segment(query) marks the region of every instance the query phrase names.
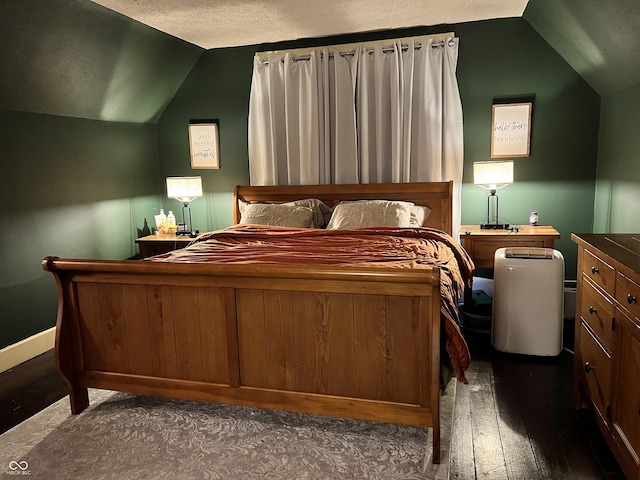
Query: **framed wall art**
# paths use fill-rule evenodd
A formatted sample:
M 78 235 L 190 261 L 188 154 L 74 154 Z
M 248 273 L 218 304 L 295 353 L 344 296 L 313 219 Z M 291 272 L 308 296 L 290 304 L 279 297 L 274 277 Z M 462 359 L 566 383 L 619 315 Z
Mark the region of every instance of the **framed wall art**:
M 531 124 L 532 102 L 527 102 L 523 103 L 495 104 L 492 107 L 491 158 L 515 157 L 527 157 L 530 153 Z
M 193 169 L 220 169 L 219 148 L 219 125 L 217 121 L 203 121 L 201 122 L 190 122 L 189 127 L 189 136 L 191 163 Z

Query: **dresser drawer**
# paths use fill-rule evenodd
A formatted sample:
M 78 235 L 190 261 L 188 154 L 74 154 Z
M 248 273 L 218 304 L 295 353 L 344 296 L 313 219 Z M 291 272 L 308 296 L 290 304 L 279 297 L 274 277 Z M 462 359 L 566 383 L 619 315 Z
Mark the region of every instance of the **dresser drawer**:
M 580 310 L 580 316 L 589 326 L 602 345 L 611 353 L 612 344 L 612 325 L 614 313 L 614 306 L 612 301 L 604 295 L 591 284 L 589 280 L 583 277 L 582 284 L 582 290 Z
M 583 274 L 600 287 L 611 296 L 614 296 L 615 278 L 615 269 L 598 258 L 588 250 L 584 249 L 582 261 Z
M 615 296 L 616 300 L 634 316 L 640 320 L 640 285 L 619 272 L 618 271 L 616 278 Z
M 581 326 L 579 345 L 579 350 L 581 358 L 581 363 L 579 371 L 579 380 L 586 392 L 587 396 L 592 401 L 604 423 L 608 426 L 607 408 L 610 403 L 611 375 L 611 357 L 601 347 L 582 321 Z

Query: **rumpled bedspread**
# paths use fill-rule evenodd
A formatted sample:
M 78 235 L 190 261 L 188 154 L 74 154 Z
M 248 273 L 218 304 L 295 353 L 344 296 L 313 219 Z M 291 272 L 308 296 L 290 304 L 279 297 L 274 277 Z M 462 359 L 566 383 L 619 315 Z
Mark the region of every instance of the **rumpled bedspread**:
M 474 266 L 472 261 L 460 244 L 449 235 L 439 230 L 427 228 L 407 228 L 381 227 L 351 230 L 336 230 L 278 227 L 245 224 L 199 235 L 187 248 L 149 258 L 150 261 L 198 263 L 247 263 L 341 265 L 394 268 L 421 268 L 436 267 L 440 268 L 441 317 L 446 349 L 459 381 L 467 383 L 464 373 L 470 362 L 470 353 L 466 342 L 461 333 L 458 320 L 458 305 L 465 286 L 470 286 Z

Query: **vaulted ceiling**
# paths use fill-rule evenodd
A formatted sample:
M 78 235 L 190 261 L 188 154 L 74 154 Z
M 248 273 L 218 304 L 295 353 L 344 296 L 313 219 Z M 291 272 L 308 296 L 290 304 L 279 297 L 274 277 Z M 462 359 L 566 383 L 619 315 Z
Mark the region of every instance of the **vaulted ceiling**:
M 92 0 L 99 4 L 161 31 L 206 49 L 229 47 L 397 28 L 441 25 L 502 18 L 523 17 L 601 95 L 606 95 L 640 83 L 640 1 L 636 0 L 492 0 L 317 0 L 311 1 L 287 0 Z
M 530 0 L 523 17 L 599 94 L 603 96 L 640 84 L 640 1 L 636 0 Z

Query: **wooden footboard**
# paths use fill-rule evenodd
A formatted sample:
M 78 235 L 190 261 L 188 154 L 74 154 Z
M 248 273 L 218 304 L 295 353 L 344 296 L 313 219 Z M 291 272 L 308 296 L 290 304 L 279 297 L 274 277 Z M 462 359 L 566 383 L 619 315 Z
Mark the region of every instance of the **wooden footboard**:
M 440 304 L 438 270 L 403 270 L 399 269 L 257 265 L 178 264 L 153 262 L 74 260 L 47 257 L 42 266 L 56 277 L 59 295 L 56 341 L 56 362 L 69 387 L 72 413 L 78 413 L 88 406 L 88 387 L 379 421 L 433 427 L 433 462 L 440 462 L 439 394 Z

